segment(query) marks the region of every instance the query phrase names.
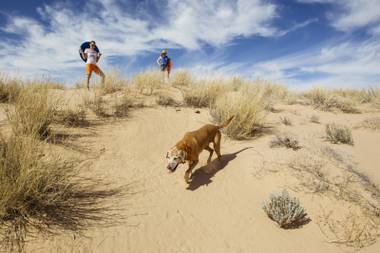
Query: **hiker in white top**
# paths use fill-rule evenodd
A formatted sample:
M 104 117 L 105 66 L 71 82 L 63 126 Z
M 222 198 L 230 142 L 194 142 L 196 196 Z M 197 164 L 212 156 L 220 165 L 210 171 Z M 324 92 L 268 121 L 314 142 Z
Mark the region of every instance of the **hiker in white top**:
M 95 41 L 91 41 L 90 44 L 90 48 L 85 49 L 84 54 L 84 59 L 86 59 L 86 66 L 85 71 L 86 69 L 87 83 L 87 87 L 89 91 L 89 84 L 92 72 L 94 72 L 102 78 L 102 85 L 106 84 L 105 83 L 105 75 L 97 65 L 98 60 L 99 61 L 101 54 L 96 51 L 95 48 L 96 46 Z

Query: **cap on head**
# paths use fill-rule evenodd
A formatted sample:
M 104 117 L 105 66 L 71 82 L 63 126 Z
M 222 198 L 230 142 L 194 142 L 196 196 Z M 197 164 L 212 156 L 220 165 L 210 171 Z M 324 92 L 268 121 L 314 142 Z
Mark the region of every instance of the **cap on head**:
M 164 48 L 161 52 L 162 55 L 166 55 L 167 53 L 167 52 Z

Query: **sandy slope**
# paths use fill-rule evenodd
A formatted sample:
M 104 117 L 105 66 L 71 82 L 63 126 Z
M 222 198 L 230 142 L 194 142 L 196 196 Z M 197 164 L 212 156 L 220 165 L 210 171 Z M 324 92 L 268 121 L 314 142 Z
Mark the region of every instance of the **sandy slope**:
M 194 113 L 195 109 L 183 108 L 179 110 L 159 107 L 137 110 L 126 120 L 99 126 L 92 130 L 94 134 L 80 138 L 76 142 L 102 155 L 89 162 L 90 174 L 100 174 L 119 184 L 136 182 L 135 190 L 140 191 L 129 202 L 125 212 L 132 216 L 125 225 L 104 229 L 93 229 L 87 234 L 90 238 L 75 238 L 70 235 L 63 235 L 47 241 L 32 242 L 28 247 L 29 252 L 150 252 L 154 253 L 187 252 L 344 252 L 341 248 L 333 244 L 327 243 L 316 222 L 319 211 L 318 207 L 327 203 L 316 203 L 312 196 L 300 192 L 294 193 L 304 205 L 312 221 L 299 229 L 291 230 L 280 230 L 276 224 L 267 218 L 261 207 L 270 193 L 282 190 L 292 179 L 289 175 L 278 173 L 268 173 L 264 176 L 256 176 L 268 161 L 277 162 L 285 161 L 296 152 L 284 149 L 271 149 L 268 144 L 272 137 L 271 133 L 252 141 L 233 141 L 223 137 L 222 148 L 223 162 L 213 161 L 206 169 L 211 170 L 212 174 L 207 174 L 200 170 L 196 171 L 192 183 L 188 186 L 183 180 L 185 165 L 181 166 L 174 174 L 169 174 L 165 167 L 165 153 L 186 131 L 195 129 L 203 124 L 211 122 L 208 113 L 205 109 L 199 114 Z M 290 131 L 298 134 L 302 143 L 315 138 L 319 143 L 324 132 L 324 126 L 308 122 L 308 117 L 315 111 L 301 106 L 283 106 L 281 114 L 273 114 L 269 116 L 269 122 L 276 126 L 275 131 Z M 376 154 L 380 140 L 380 135 L 366 130 L 354 130 L 354 137 L 357 144 L 353 147 L 343 145 L 336 147 L 353 155 L 359 164 L 376 182 L 380 182 L 379 164 L 380 158 Z M 335 115 L 331 113 L 320 113 L 322 123 L 350 120 L 354 123 L 362 119 L 364 115 Z M 293 122 L 293 127 L 279 125 L 279 115 L 287 115 Z M 361 250 L 363 252 L 379 252 L 380 242 Z M 207 154 L 204 152 L 198 167 L 205 166 Z

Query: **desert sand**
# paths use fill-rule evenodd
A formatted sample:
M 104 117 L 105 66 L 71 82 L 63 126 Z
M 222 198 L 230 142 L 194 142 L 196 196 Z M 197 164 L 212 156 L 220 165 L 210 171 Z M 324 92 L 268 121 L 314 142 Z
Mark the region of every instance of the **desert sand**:
M 380 158 L 379 154 L 380 132 L 356 127 L 364 118 L 380 116 L 380 112 L 367 108 L 367 112 L 359 114 L 348 114 L 318 111 L 308 105 L 275 105 L 276 111 L 268 113 L 267 120 L 269 127 L 265 133 L 250 140 L 237 141 L 222 135 L 222 158 L 220 162 L 214 159 L 208 166 L 206 162 L 208 152 L 203 152 L 190 184 L 186 184 L 183 177 L 187 165 L 181 165 L 173 175 L 166 170 L 165 152 L 176 143 L 186 131 L 194 130 L 212 121 L 208 110 L 184 107 L 164 107 L 155 105 L 133 110 L 126 119 L 105 121 L 87 128 L 74 130 L 79 133 L 70 140 L 75 149 L 63 146 L 53 147 L 62 151 L 63 156 L 74 156 L 91 157 L 81 164 L 86 167 L 88 175 L 100 175 L 116 185 L 128 184 L 132 183 L 135 194 L 125 199 L 120 199 L 123 214 L 129 216 L 124 223 L 107 228 L 92 228 L 82 236 L 76 236 L 69 234 L 61 234 L 51 238 L 35 238 L 28 243 L 26 252 L 105 252 L 177 253 L 244 252 L 286 253 L 295 252 L 346 252 L 354 249 L 338 243 L 331 243 L 331 238 L 327 237 L 321 228 L 320 218 L 322 211 L 332 211 L 338 216 L 343 215 L 347 209 L 348 204 L 329 197 L 300 190 L 298 180 L 285 164 L 306 152 L 312 153 L 316 147 L 327 146 L 345 154 L 360 172 L 364 173 L 376 184 L 380 184 Z M 262 209 L 262 205 L 272 192 L 279 192 L 286 188 L 291 195 L 299 198 L 310 218 L 310 222 L 297 229 L 281 229 L 274 221 L 270 220 Z M 353 126 L 354 146 L 331 144 L 324 139 L 325 124 L 335 122 Z M 272 149 L 269 144 L 274 135 L 279 132 L 288 132 L 296 135 L 302 148 L 297 151 L 281 147 Z M 359 252 L 380 252 L 380 243 L 376 242 L 370 246 L 361 248 Z M 68 90 L 66 96 L 75 101 L 75 97 L 81 97 L 76 90 Z M 290 118 L 292 126 L 282 125 L 280 116 Z M 317 113 L 320 124 L 310 122 L 309 117 Z M 180 97 L 179 93 L 174 92 L 174 96 Z

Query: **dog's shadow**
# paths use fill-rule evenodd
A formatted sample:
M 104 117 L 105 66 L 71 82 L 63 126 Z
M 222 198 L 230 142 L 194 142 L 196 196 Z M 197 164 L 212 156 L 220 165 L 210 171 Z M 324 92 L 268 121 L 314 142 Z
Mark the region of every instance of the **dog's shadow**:
M 251 147 L 247 147 L 233 153 L 222 155 L 220 160 L 216 159 L 215 159 L 211 162 L 210 163 L 199 168 L 193 173 L 191 177 L 191 181 L 188 186 L 187 189 L 193 191 L 197 189 L 201 186 L 210 184 L 210 183 L 214 181 L 212 179 L 216 173 L 225 168 L 228 164 L 228 163 L 236 158 L 238 154 L 248 149 L 253 148 Z

